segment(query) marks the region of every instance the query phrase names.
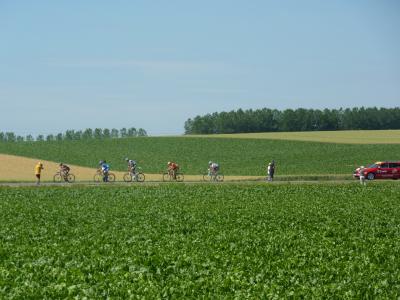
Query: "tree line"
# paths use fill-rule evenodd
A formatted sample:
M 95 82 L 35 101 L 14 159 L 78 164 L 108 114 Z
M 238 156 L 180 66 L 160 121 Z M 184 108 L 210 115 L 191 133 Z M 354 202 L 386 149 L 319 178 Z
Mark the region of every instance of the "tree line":
M 313 109 L 303 109 L 305 108 L 280 110 L 266 108 L 253 110 L 252 109 L 246 110 L 239 109 L 235 111 L 225 112 L 217 112 L 189 119 L 184 123 L 185 134 L 202 134 L 235 133 L 267 132 L 306 131 L 347 130 L 370 130 L 393 129 L 400 129 L 400 107 L 390 108 L 378 108 L 374 107 L 370 108 L 361 107 L 357 108 L 323 109 L 324 110 Z
M 83 130 L 67 130 L 63 133 L 53 134 L 44 135 L 40 134 L 35 137 L 30 134 L 26 136 L 17 135 L 13 132 L 0 132 L 0 142 L 22 142 L 45 141 L 61 141 L 78 140 L 101 139 L 123 138 L 128 137 L 134 137 L 147 136 L 147 132 L 142 128 L 137 129 L 133 127 L 132 128 L 112 129 L 103 129 L 99 128 L 91 129 L 90 128 Z

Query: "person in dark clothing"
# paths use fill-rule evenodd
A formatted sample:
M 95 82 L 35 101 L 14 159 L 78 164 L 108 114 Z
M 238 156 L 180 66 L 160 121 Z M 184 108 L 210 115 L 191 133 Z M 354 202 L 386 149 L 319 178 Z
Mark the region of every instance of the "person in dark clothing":
M 274 174 L 275 172 L 275 162 L 273 159 L 272 162 L 268 164 L 267 169 L 267 180 L 269 181 L 273 181 Z

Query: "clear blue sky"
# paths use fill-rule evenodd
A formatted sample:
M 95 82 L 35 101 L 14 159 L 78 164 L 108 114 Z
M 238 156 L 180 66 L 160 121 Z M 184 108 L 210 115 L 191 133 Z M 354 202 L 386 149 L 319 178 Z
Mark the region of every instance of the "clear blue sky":
M 400 107 L 400 1 L 377 0 L 299 1 L 236 1 L 232 0 L 174 1 L 89 1 L 26 1 L 0 0 L 0 100 L 1 108 L 0 131 L 13 131 L 20 134 L 56 133 L 68 129 L 83 129 L 89 127 L 144 127 L 151 135 L 182 134 L 184 122 L 187 118 L 210 112 L 243 108 L 332 108 L 362 106 Z

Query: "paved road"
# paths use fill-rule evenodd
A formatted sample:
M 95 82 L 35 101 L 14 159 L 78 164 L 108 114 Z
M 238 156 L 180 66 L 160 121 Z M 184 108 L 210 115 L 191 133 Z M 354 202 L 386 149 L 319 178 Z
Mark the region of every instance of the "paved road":
M 123 182 L 105 183 L 98 183 L 86 181 L 79 181 L 81 182 L 69 183 L 65 183 L 43 182 L 38 186 L 35 182 L 0 182 L 0 187 L 53 187 L 67 187 L 90 186 L 94 187 L 99 186 L 139 186 L 144 185 L 148 186 L 155 185 L 168 184 L 171 182 L 155 181 L 146 181 L 142 183 L 127 183 Z M 212 182 L 196 181 L 188 181 L 173 183 L 174 184 L 184 184 L 188 185 L 193 184 L 263 184 L 267 185 L 288 184 L 339 184 L 337 183 L 346 184 L 357 183 L 357 180 L 303 180 L 279 181 L 279 180 L 272 182 L 248 180 L 243 180 L 239 181 Z

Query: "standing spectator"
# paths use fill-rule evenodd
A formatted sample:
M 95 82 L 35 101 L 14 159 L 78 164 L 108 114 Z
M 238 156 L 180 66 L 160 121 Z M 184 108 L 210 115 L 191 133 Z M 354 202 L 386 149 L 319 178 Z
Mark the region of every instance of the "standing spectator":
M 40 183 L 41 176 L 41 172 L 44 168 L 43 169 L 43 164 L 40 162 L 39 161 L 35 167 L 36 184 L 39 185 Z
M 275 172 L 275 162 L 273 159 L 272 162 L 268 164 L 267 169 L 267 180 L 269 181 L 273 181 L 274 174 Z
M 360 184 L 362 185 L 366 185 L 365 171 L 365 167 L 363 166 L 362 165 L 359 169 L 359 174 Z

